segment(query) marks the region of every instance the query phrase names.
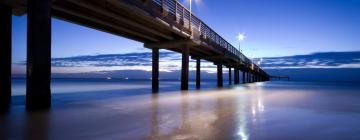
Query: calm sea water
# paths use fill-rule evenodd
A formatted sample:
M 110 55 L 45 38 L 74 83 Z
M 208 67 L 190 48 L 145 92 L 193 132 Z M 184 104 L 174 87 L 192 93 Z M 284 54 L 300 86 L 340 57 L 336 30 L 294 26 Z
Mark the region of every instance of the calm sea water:
M 125 90 L 129 90 L 133 89 L 138 90 L 144 90 L 144 95 L 147 94 L 145 91 L 150 91 L 151 85 L 151 80 L 136 80 L 114 79 L 109 80 L 105 79 L 53 79 L 51 85 L 52 94 L 62 94 L 69 93 L 73 94 L 75 93 L 94 92 L 98 92 L 111 91 L 118 90 L 122 92 Z M 25 95 L 26 91 L 26 79 L 12 79 L 12 95 L 16 96 L 19 95 Z M 160 85 L 161 91 L 175 91 L 180 89 L 180 82 L 175 80 L 163 80 L 165 81 L 160 81 Z M 208 89 L 216 87 L 215 80 L 207 80 L 202 82 L 202 88 Z M 195 89 L 195 84 L 194 80 L 189 82 L 190 89 Z M 133 94 L 138 94 L 141 92 L 136 92 Z
M 191 90 L 187 92 L 179 92 L 179 81 L 160 81 L 161 89 L 159 94 L 150 94 L 151 81 L 87 79 L 55 79 L 52 83 L 52 109 L 48 111 L 34 112 L 25 112 L 24 107 L 25 80 L 21 79 L 14 79 L 13 89 L 14 93 L 12 107 L 9 113 L 1 115 L 0 122 L 0 139 L 34 139 L 38 140 L 45 139 L 122 139 L 126 140 L 141 139 L 161 140 L 210 139 L 218 140 L 227 139 L 244 140 L 271 139 L 275 140 L 284 139 L 337 139 L 345 139 L 356 140 L 360 139 L 360 83 L 320 82 L 280 82 L 282 81 L 249 84 L 236 86 L 228 86 L 217 90 L 215 80 L 204 82 L 201 90 L 195 90 L 193 81 L 190 84 Z

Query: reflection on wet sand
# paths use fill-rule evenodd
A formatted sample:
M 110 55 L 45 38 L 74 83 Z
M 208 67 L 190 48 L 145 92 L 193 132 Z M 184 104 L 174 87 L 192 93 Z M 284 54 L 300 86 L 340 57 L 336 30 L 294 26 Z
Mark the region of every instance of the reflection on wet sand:
M 50 122 L 49 117 L 51 116 L 49 111 L 44 111 L 40 112 L 35 112 L 27 113 L 25 119 L 25 132 L 24 139 L 31 140 L 45 140 L 49 139 L 49 120 Z
M 245 140 L 249 139 L 248 121 L 251 120 L 256 124 L 256 113 L 260 113 L 264 111 L 264 108 L 261 97 L 252 99 L 251 104 L 252 116 L 248 117 L 247 113 L 249 109 L 246 101 L 232 96 L 232 94 L 238 94 L 227 90 L 217 92 L 209 91 L 209 93 L 194 93 L 194 95 L 183 93 L 180 95 L 180 114 L 181 118 L 176 126 L 172 129 L 167 128 L 168 133 L 160 132 L 160 126 L 166 124 L 161 121 L 161 114 L 159 110 L 159 99 L 158 95 L 153 95 L 152 102 L 152 122 L 151 133 L 145 139 L 183 139 L 238 139 Z M 226 94 L 228 95 L 221 95 Z
M 49 111 L 41 111 L 37 112 L 23 112 L 16 115 L 21 115 L 19 116 L 12 115 L 6 116 L 5 115 L 0 117 L 0 122 L 1 126 L 0 128 L 1 132 L 0 134 L 0 138 L 5 140 L 10 139 L 15 139 L 15 140 L 19 139 L 24 140 L 45 140 L 49 139 L 49 134 L 50 136 L 49 130 L 52 128 L 49 128 L 49 119 L 50 115 Z
M 34 139 L 38 140 L 47 139 L 120 139 L 129 140 L 136 139 L 159 140 L 226 139 L 246 140 L 257 139 L 290 139 L 294 138 L 305 139 L 334 139 L 339 135 L 346 139 L 358 139 L 360 130 L 356 126 L 360 125 L 360 104 L 360 100 L 357 94 L 358 90 L 316 89 L 290 87 L 278 89 L 270 84 L 252 84 L 244 86 L 232 87 L 223 89 L 182 92 L 172 92 L 164 94 L 148 94 L 129 96 L 119 96 L 111 94 L 108 98 L 93 98 L 97 96 L 105 96 L 100 94 L 85 100 L 83 94 L 75 98 L 71 95 L 66 95 L 66 98 L 59 98 L 55 101 L 64 100 L 68 101 L 55 102 L 54 106 L 50 111 L 26 113 L 22 111 L 21 106 L 15 108 L 8 115 L 1 115 L 0 126 L 1 140 L 14 139 L 29 140 Z M 337 126 L 329 129 L 329 126 Z M 315 129 L 320 131 L 310 131 Z

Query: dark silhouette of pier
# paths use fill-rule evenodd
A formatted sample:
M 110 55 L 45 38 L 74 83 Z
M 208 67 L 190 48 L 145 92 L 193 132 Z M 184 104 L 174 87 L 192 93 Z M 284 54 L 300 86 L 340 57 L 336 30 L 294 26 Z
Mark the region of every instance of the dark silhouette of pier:
M 180 53 L 182 54 L 181 81 L 181 90 L 188 90 L 189 64 L 189 59 L 196 59 L 196 87 L 200 89 L 200 65 L 201 59 L 213 62 L 217 67 L 217 83 L 219 87 L 223 87 L 223 66 L 229 68 L 229 84 L 232 84 L 232 69 L 234 72 L 234 84 L 240 84 L 239 72 L 242 71 L 243 75 L 243 83 L 259 82 L 269 80 L 270 76 L 203 22 L 195 16 L 187 9 L 176 0 L 1 0 L 0 5 L 0 58 L 2 73 L 1 71 L 0 92 L 1 107 L 5 107 L 9 104 L 11 96 L 11 27 L 12 23 L 11 16 L 27 14 L 27 76 L 26 107 L 28 110 L 48 108 L 51 106 L 51 92 L 50 88 L 51 70 L 51 18 L 54 17 L 63 20 L 134 40 L 144 43 L 144 47 L 152 50 L 152 88 L 155 93 L 159 91 L 159 49 L 165 49 Z

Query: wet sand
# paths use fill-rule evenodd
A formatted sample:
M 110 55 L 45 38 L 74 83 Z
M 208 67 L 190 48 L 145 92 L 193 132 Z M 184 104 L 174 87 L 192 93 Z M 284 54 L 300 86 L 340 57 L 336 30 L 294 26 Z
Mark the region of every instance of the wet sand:
M 342 84 L 330 83 L 320 84 L 301 82 L 267 82 L 236 86 L 219 89 L 192 90 L 188 92 L 181 92 L 174 90 L 164 91 L 158 94 L 146 94 L 150 90 L 146 88 L 119 90 L 114 90 L 69 94 L 53 94 L 53 106 L 51 110 L 39 112 L 25 112 L 22 100 L 23 96 L 14 97 L 13 106 L 8 114 L 1 115 L 0 135 L 2 140 L 34 139 L 75 140 L 83 139 L 92 140 L 102 139 L 131 140 L 138 139 L 161 140 L 209 140 L 237 139 L 246 140 L 269 139 L 273 140 L 286 139 L 331 139 L 360 139 L 360 89 L 357 84 Z

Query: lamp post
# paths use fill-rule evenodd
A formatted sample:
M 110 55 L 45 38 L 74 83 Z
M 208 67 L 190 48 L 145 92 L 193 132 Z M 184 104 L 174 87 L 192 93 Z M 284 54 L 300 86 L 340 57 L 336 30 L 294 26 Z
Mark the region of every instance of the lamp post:
M 242 52 L 241 47 L 241 41 L 242 41 L 246 38 L 245 34 L 241 33 L 239 33 L 238 38 L 239 44 L 239 48 L 237 49 L 241 52 Z
M 193 32 L 192 21 L 192 12 L 193 14 L 192 9 L 192 2 L 193 0 L 187 0 L 189 1 L 189 7 L 190 5 L 189 10 L 190 15 L 189 18 L 189 26 L 191 33 L 191 38 L 193 36 Z M 198 4 L 202 1 L 200 0 L 194 0 L 196 5 L 197 4 Z M 199 27 L 199 32 L 201 29 L 200 30 L 201 27 L 201 21 Z
M 190 0 L 190 16 L 192 13 L 192 0 Z

